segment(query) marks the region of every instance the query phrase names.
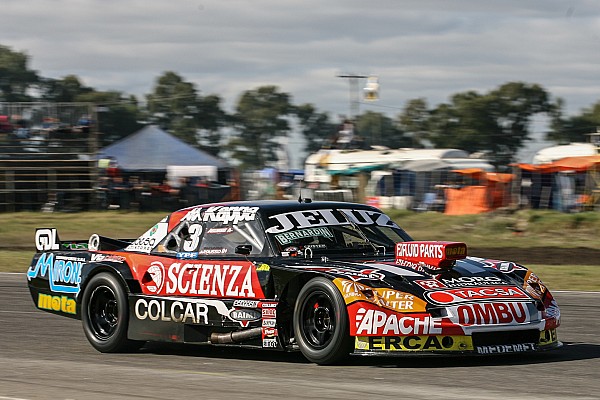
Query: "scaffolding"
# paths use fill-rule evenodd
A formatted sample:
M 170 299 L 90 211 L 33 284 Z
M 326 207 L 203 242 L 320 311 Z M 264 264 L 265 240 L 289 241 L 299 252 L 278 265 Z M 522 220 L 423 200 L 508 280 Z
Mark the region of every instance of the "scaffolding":
M 97 118 L 94 105 L 90 103 L 0 103 L 0 211 L 6 212 L 47 209 L 58 210 L 79 210 L 92 208 L 94 203 L 94 187 L 98 177 L 98 169 L 95 155 L 98 149 L 98 139 Z

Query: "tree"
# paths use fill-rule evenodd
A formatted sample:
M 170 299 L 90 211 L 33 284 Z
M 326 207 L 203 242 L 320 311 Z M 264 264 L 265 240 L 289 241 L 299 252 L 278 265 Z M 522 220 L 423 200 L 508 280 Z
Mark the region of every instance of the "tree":
M 302 133 L 307 142 L 306 149 L 309 153 L 314 153 L 327 144 L 328 140 L 334 135 L 337 128 L 336 124 L 330 121 L 329 114 L 318 112 L 314 106 L 314 105 L 308 103 L 295 107 L 295 113 L 299 121 Z
M 39 77 L 35 71 L 28 69 L 27 65 L 29 61 L 29 57 L 25 53 L 12 51 L 9 47 L 0 45 L 0 101 L 11 102 L 24 102 L 31 101 L 32 97 L 28 94 L 28 90 L 34 87 L 39 82 Z
M 228 122 L 230 118 L 227 114 L 221 107 L 221 103 L 222 99 L 218 96 L 213 94 L 199 98 L 199 111 L 196 117 L 196 121 L 199 129 L 198 140 L 200 148 L 214 155 L 218 155 L 221 149 L 221 142 L 222 136 L 220 131 Z
M 429 124 L 431 115 L 426 102 L 425 98 L 421 98 L 411 100 L 407 103 L 402 112 L 398 117 L 399 128 L 412 138 L 412 147 L 418 148 L 420 147 L 424 147 L 424 141 L 429 139 Z
M 84 86 L 76 75 L 68 75 L 61 79 L 40 78 L 39 88 L 40 90 L 40 100 L 52 102 L 74 102 L 77 97 L 95 91 L 92 88 Z
M 600 101 L 588 108 L 583 109 L 581 114 L 566 118 L 562 116 L 562 100 L 557 103 L 556 112 L 553 113 L 551 126 L 551 130 L 547 135 L 547 139 L 558 143 L 567 144 L 573 142 L 588 142 L 587 134 L 596 132 L 600 124 Z
M 253 90 L 244 92 L 238 102 L 233 120 L 237 133 L 230 141 L 228 147 L 233 157 L 241 163 L 241 168 L 261 169 L 277 160 L 277 151 L 280 147 L 277 139 L 286 137 L 289 131 L 289 122 L 288 118 L 293 109 L 290 103 L 290 96 L 285 93 L 281 93 L 276 86 L 263 86 Z
M 140 113 L 137 100 L 134 96 L 125 97 L 121 92 L 113 91 L 102 92 L 96 91 L 92 91 L 78 96 L 73 101 L 80 102 L 87 102 L 95 104 L 101 111 L 97 112 L 98 124 L 98 130 L 102 135 L 101 137 L 102 145 L 107 145 L 128 135 L 140 129 L 143 126 L 138 122 Z
M 438 147 L 453 147 L 472 152 L 485 151 L 489 153 L 492 162 L 499 166 L 506 165 L 514 160 L 514 156 L 530 137 L 530 125 L 532 116 L 538 113 L 552 113 L 557 105 L 551 102 L 549 94 L 540 86 L 535 84 L 531 85 L 519 82 L 507 83 L 485 95 L 481 95 L 473 91 L 453 95 L 451 104 L 442 104 L 432 111 L 430 123 L 431 131 L 431 140 Z
M 368 111 L 356 117 L 355 129 L 356 133 L 365 140 L 366 144 L 373 145 L 380 145 L 392 148 L 404 147 L 410 144 L 410 139 L 405 137 L 400 129 L 395 125 L 393 120 L 381 113 Z
M 193 145 L 197 146 L 197 125 L 195 120 L 199 111 L 198 106 L 199 98 L 194 83 L 186 82 L 179 75 L 174 72 L 168 71 L 158 78 L 152 94 L 147 95 L 147 106 L 150 116 L 150 120 L 158 125 L 163 129 L 177 136 L 186 142 Z

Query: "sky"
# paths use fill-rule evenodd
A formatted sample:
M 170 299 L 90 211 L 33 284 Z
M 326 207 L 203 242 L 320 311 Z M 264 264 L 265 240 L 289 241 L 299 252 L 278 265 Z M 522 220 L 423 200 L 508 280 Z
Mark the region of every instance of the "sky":
M 193 82 L 202 95 L 216 94 L 223 98 L 225 109 L 232 111 L 241 93 L 265 85 L 274 85 L 291 96 L 294 104 L 312 103 L 320 111 L 328 112 L 334 117 L 350 113 L 350 87 L 348 79 L 337 77 L 344 74 L 377 75 L 380 85 L 380 99 L 376 102 L 360 103 L 360 113 L 369 110 L 395 117 L 410 99 L 424 98 L 431 108 L 448 101 L 453 94 L 473 90 L 483 94 L 513 80 L 539 84 L 553 96 L 564 99 L 566 114 L 576 114 L 600 100 L 600 2 L 593 0 L 357 0 L 63 0 L 2 0 L 1 44 L 30 55 L 30 67 L 43 77 L 60 78 L 74 73 L 87 85 L 99 90 L 117 90 L 141 98 L 152 91 L 158 77 L 166 71 L 174 71 L 186 81 Z M 544 123 L 537 120 L 535 129 L 540 139 Z

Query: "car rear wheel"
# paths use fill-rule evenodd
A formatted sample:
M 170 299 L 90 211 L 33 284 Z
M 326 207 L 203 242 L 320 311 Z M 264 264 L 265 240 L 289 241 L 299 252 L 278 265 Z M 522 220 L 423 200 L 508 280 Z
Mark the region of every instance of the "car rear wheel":
M 349 333 L 349 327 L 348 316 L 345 303 L 337 287 L 329 280 L 321 277 L 317 277 L 308 282 L 300 291 L 295 307 L 293 320 L 295 338 L 303 355 L 309 360 L 318 364 L 332 364 L 340 361 L 347 357 L 352 348 L 353 341 Z
M 128 340 L 127 333 L 129 313 L 127 296 L 123 287 L 116 277 L 112 274 L 103 272 L 93 277 L 85 289 L 82 300 L 82 320 L 84 332 L 91 345 L 99 351 L 108 353 L 134 350 L 142 346 L 143 342 Z

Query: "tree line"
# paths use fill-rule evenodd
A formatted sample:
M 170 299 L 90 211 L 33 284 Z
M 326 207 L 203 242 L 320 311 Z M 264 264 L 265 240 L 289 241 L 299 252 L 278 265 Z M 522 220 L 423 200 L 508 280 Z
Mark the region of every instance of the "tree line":
M 157 78 L 151 91 L 142 102 L 134 96 L 118 91 L 100 91 L 85 85 L 77 75 L 68 75 L 59 79 L 48 78 L 29 68 L 29 55 L 0 44 L 0 102 L 87 102 L 102 106 L 103 112 L 97 115 L 104 146 L 133 133 L 147 123 L 155 124 L 192 145 L 215 155 L 225 156 L 236 161 L 242 169 L 260 169 L 276 161 L 280 142 L 290 135 L 292 127 L 298 127 L 306 141 L 306 151 L 311 153 L 328 144 L 340 126 L 328 112 L 319 110 L 312 104 L 294 104 L 291 94 L 280 91 L 278 87 L 269 85 L 245 91 L 240 96 L 232 113 L 225 112 L 222 105 L 223 99 L 217 94 L 204 95 L 194 84 L 173 71 L 167 71 Z M 586 141 L 586 135 L 600 126 L 600 101 L 575 116 L 565 116 L 563 99 L 553 97 L 541 85 L 522 82 L 508 82 L 486 93 L 471 91 L 454 94 L 448 102 L 431 107 L 424 98 L 409 100 L 394 118 L 378 112 L 367 111 L 354 117 L 355 131 L 367 146 L 457 148 L 472 152 L 481 152 L 496 165 L 501 167 L 513 162 L 516 154 L 531 139 L 533 122 L 536 116 L 545 116 L 550 122 L 546 138 L 557 143 L 579 142 Z

